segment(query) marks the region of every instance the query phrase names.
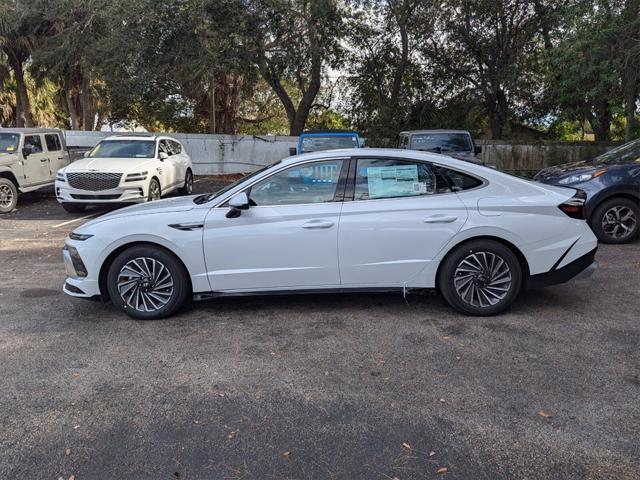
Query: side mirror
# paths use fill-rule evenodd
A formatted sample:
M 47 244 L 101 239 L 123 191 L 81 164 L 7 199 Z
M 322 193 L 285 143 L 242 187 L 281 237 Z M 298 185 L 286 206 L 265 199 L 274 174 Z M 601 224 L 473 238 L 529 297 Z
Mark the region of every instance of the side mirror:
M 297 148 L 295 147 L 290 147 L 289 150 L 289 154 L 290 156 L 294 156 L 297 155 Z
M 475 145 L 474 150 L 475 155 L 479 155 L 482 151 L 482 146 Z
M 88 158 L 89 157 L 90 151 L 86 151 L 83 153 L 83 157 L 85 158 Z
M 161 152 L 160 151 L 159 156 L 160 161 L 163 161 L 169 158 L 169 155 L 165 152 Z
M 29 155 L 33 153 L 31 147 L 23 147 L 22 150 L 22 156 L 25 158 L 27 158 Z
M 229 218 L 236 218 L 241 215 L 241 211 L 249 209 L 249 200 L 245 192 L 241 192 L 232 197 L 229 201 L 230 210 L 227 212 L 226 217 Z

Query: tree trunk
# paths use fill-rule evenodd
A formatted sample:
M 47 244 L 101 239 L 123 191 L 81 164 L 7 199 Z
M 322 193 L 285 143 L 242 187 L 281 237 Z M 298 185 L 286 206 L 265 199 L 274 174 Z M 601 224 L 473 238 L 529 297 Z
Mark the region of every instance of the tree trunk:
M 611 140 L 611 133 L 610 129 L 612 116 L 608 104 L 602 103 L 596 107 L 595 115 L 590 112 L 588 116 L 594 135 L 596 141 L 606 142 Z
M 12 55 L 8 55 L 10 65 L 14 73 L 16 84 L 16 126 L 30 128 L 34 127 L 34 124 L 24 76 L 23 63 Z
M 65 97 L 68 110 L 70 118 L 71 130 L 79 130 L 79 121 L 78 114 L 75 103 L 74 95 L 72 90 L 67 90 L 65 93 Z
M 625 133 L 625 140 L 630 141 L 638 136 L 638 127 L 636 117 L 637 89 L 636 91 L 631 91 L 627 93 L 625 101 L 625 116 L 626 120 Z
M 90 87 L 90 74 L 86 74 L 82 76 L 82 90 L 81 99 L 82 117 L 83 129 L 86 131 L 92 131 L 94 128 L 94 116 L 92 110 L 91 96 Z

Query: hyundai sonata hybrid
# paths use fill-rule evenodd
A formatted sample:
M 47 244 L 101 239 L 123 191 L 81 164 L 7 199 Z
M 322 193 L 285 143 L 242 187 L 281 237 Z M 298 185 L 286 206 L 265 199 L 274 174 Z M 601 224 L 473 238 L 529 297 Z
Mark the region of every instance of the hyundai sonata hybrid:
M 102 297 L 136 319 L 156 319 L 172 315 L 189 299 L 203 299 L 228 295 L 344 291 L 401 291 L 436 288 L 453 308 L 467 315 L 491 315 L 504 311 L 525 287 L 553 285 L 593 273 L 597 240 L 584 219 L 584 193 L 576 189 L 543 185 L 442 155 L 404 150 L 378 149 L 353 149 L 310 153 L 285 159 L 250 175 L 216 193 L 163 200 L 130 207 L 102 216 L 71 232 L 62 251 L 68 276 L 63 291 L 75 297 Z

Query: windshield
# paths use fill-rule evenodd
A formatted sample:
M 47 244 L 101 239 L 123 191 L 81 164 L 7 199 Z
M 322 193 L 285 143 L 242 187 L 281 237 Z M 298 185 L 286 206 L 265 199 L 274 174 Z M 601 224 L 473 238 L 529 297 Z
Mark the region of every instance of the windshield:
M 443 152 L 448 151 L 469 152 L 473 150 L 470 136 L 465 133 L 442 133 L 435 133 L 413 134 L 411 140 L 411 149 L 416 150 Z
M 127 140 L 103 140 L 94 147 L 87 156 L 93 158 L 99 157 L 102 158 L 154 158 L 155 154 L 155 141 Z
M 336 149 L 355 148 L 357 147 L 357 135 L 342 135 L 340 136 L 305 136 L 302 140 L 302 148 L 300 153 L 312 152 Z
M 240 179 L 213 193 L 200 195 L 194 198 L 194 202 L 197 204 L 202 204 L 208 202 L 217 198 L 234 188 L 240 184 L 254 177 L 272 167 L 280 163 L 279 161 L 272 164 L 262 168 L 252 173 L 245 176 Z
M 640 139 L 638 139 L 622 145 L 607 152 L 590 161 L 596 163 L 614 164 L 631 163 L 640 163 Z
M 0 133 L 0 154 L 5 153 L 13 153 L 17 151 L 20 137 L 20 135 L 16 133 Z

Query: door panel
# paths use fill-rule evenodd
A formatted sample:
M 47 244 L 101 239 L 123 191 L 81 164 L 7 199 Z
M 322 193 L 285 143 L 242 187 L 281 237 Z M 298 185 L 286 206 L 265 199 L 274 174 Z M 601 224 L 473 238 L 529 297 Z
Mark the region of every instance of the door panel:
M 68 157 L 62 147 L 62 143 L 59 134 L 54 133 L 44 135 L 46 145 L 48 153 L 50 170 L 54 177 L 58 170 L 68 165 Z
M 355 200 L 344 204 L 341 215 L 339 234 L 339 260 L 342 285 L 411 285 L 411 280 L 418 275 L 462 227 L 467 220 L 467 209 L 455 193 L 446 193 L 449 185 L 426 165 L 419 165 L 419 172 L 409 168 L 411 162 L 402 163 L 395 160 L 385 165 L 382 161 L 376 160 L 369 165 L 369 176 L 356 183 Z M 363 168 L 359 162 L 357 177 L 362 177 L 361 172 Z M 380 198 L 360 200 L 371 196 Z M 393 166 L 402 167 L 393 172 Z M 385 198 L 385 192 L 389 192 L 390 198 Z
M 54 178 L 50 172 L 49 160 L 48 155 L 44 150 L 42 136 L 37 133 L 32 135 L 25 135 L 24 140 L 24 147 L 32 149 L 32 153 L 24 160 L 24 164 L 25 186 L 34 186 L 53 182 Z
M 323 203 L 315 205 L 296 205 L 252 207 L 236 218 L 226 218 L 227 208 L 213 208 L 206 218 L 204 236 L 205 257 L 211 287 L 214 291 L 247 289 L 254 290 L 275 288 L 327 286 L 340 284 L 337 251 L 337 234 L 341 203 Z

